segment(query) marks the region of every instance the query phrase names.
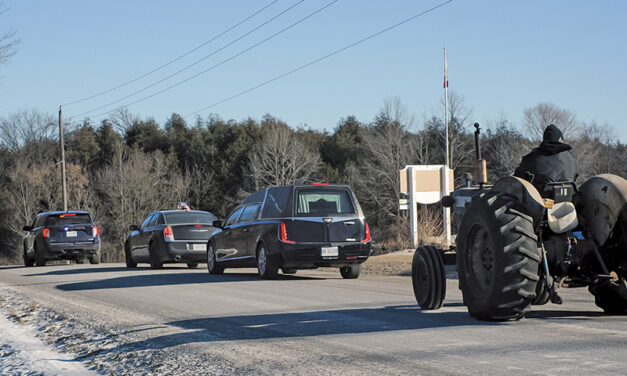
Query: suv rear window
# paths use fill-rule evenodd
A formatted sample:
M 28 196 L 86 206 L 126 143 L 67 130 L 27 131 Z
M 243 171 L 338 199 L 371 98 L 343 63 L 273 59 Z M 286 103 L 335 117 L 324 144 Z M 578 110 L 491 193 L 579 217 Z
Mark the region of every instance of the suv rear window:
M 297 215 L 329 216 L 336 214 L 354 214 L 355 210 L 348 191 L 344 190 L 317 190 L 299 190 L 297 198 Z
M 54 225 L 60 225 L 81 224 L 91 224 L 92 221 L 89 215 L 84 213 L 83 214 L 73 213 L 65 213 L 67 214 L 53 215 L 48 216 L 47 221 L 47 225 L 51 226 Z
M 164 213 L 167 224 L 186 224 L 193 223 L 212 224 L 214 220 L 218 220 L 212 213 L 206 212 L 193 212 L 188 212 Z

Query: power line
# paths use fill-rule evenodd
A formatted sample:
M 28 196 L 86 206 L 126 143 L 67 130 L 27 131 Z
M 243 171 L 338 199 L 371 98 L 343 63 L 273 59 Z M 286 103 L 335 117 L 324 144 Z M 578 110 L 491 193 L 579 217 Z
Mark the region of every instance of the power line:
M 280 75 L 226 98 L 212 104 L 201 109 L 183 116 L 185 118 L 221 104 L 257 89 L 308 67 L 362 43 L 393 29 L 422 16 L 431 12 L 452 2 L 454 0 L 448 0 L 420 13 L 406 19 L 357 41 L 310 62 L 300 66 Z
M 162 69 L 183 58 L 203 47 L 213 41 L 226 34 L 271 6 L 279 0 L 274 0 L 262 8 L 242 20 L 221 33 L 204 42 L 196 47 L 190 50 L 168 62 L 146 73 L 112 88 L 106 90 L 74 101 L 63 104 L 62 106 L 66 106 L 86 101 L 103 95 L 126 86 Z
M 305 1 L 306 0 L 301 0 L 256 27 L 230 42 L 198 60 L 175 72 L 149 85 L 130 94 L 101 106 L 75 116 L 80 117 L 97 111 L 123 101 L 127 99 L 151 88 L 183 72 L 203 61 L 223 50 L 256 31 L 291 10 Z
M 130 106 L 138 103 L 153 97 L 189 81 L 214 69 L 236 58 L 249 51 L 274 38 L 288 30 L 310 18 L 339 1 L 340 0 L 334 0 L 320 8 L 279 31 L 230 57 L 200 72 L 161 90 L 127 104 L 122 107 Z M 107 114 L 112 111 L 107 111 L 94 116 L 96 118 Z M 78 115 L 79 117 L 97 110 L 97 109 Z

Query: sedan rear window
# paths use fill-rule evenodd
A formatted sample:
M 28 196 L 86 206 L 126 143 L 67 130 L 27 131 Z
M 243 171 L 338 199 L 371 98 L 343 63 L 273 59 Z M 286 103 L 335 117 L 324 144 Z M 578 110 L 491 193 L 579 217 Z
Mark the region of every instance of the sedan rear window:
M 330 191 L 314 190 L 308 191 L 301 190 L 298 192 L 297 211 L 298 216 L 299 215 L 330 216 L 336 214 L 354 214 L 355 212 L 351 198 L 346 190 L 328 190 Z
M 47 226 L 59 225 L 82 224 L 91 224 L 92 221 L 89 215 L 84 213 L 83 214 L 73 213 L 64 213 L 66 214 L 54 215 L 48 216 L 47 221 Z
M 212 213 L 208 212 L 188 212 L 182 212 L 164 213 L 167 224 L 186 224 L 190 223 L 207 224 L 212 224 L 214 220 L 218 220 Z

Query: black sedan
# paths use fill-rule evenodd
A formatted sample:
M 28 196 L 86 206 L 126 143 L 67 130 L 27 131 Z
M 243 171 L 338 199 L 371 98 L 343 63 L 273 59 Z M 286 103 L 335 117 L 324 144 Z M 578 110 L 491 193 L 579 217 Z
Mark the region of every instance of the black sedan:
M 274 278 L 280 268 L 286 274 L 293 274 L 299 269 L 311 269 L 319 267 L 338 267 L 343 278 L 353 279 L 359 276 L 362 264 L 370 256 L 371 242 L 370 231 L 358 202 L 352 190 L 346 185 L 317 184 L 309 185 L 295 185 L 267 188 L 252 194 L 241 203 L 222 224 L 219 220 L 213 224 L 217 228 L 210 240 L 207 253 L 207 265 L 210 274 L 221 274 L 225 268 L 236 267 L 257 267 L 259 275 L 263 278 Z
M 44 266 L 47 260 L 56 260 L 60 259 L 73 260 L 80 264 L 87 258 L 92 265 L 100 262 L 100 252 L 101 246 L 99 230 L 87 211 L 56 211 L 54 212 L 46 212 L 38 214 L 31 225 L 24 226 L 23 230 L 28 232 L 23 241 L 23 257 L 25 266 Z
M 161 269 L 164 263 L 176 263 L 180 262 L 187 263 L 188 267 L 193 268 L 200 262 L 204 262 L 207 248 L 207 241 L 214 230 L 212 223 L 217 219 L 211 212 L 194 210 L 168 210 L 154 212 L 148 215 L 140 226 L 130 225 L 131 232 L 127 237 L 125 244 L 125 255 L 127 268 L 135 268 L 139 262 L 149 263 L 152 269 Z

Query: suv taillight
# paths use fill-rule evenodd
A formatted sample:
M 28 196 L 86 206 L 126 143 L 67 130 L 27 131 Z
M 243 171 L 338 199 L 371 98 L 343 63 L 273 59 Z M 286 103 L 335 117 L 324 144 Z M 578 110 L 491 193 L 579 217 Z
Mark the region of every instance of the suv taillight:
M 49 238 L 50 234 L 50 229 L 46 228 L 45 227 L 42 231 L 42 236 L 45 238 Z
M 97 226 L 93 226 L 92 229 L 92 235 L 93 237 L 97 237 L 99 233 L 99 230 Z
M 371 236 L 368 223 L 366 221 L 365 226 L 365 236 L 363 240 L 360 242 L 365 243 L 372 241 L 371 240 Z
M 291 244 L 295 244 L 295 241 L 289 240 L 288 241 L 287 235 L 286 226 L 284 222 L 281 222 L 279 230 L 279 238 L 282 242 Z
M 174 240 L 173 231 L 171 227 L 172 226 L 166 226 L 163 231 L 165 241 L 172 241 Z

